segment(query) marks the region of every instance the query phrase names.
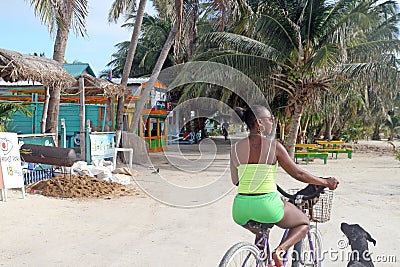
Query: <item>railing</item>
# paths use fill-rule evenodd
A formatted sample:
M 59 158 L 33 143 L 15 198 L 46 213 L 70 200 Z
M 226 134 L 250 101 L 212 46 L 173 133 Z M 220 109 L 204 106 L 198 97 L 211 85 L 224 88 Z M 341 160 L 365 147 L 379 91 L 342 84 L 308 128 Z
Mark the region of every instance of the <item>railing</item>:
M 37 182 L 38 181 L 39 181 L 52 178 L 54 173 L 53 168 L 48 168 L 50 169 L 36 170 L 29 170 L 23 175 L 24 183 L 25 185 Z
M 39 164 L 29 163 L 24 163 L 27 164 L 26 168 L 23 167 L 23 179 L 25 185 L 37 182 L 42 180 L 49 179 L 53 177 L 54 170 L 52 165 L 42 164 L 40 165 L 42 169 L 36 170 L 35 167 Z M 55 142 L 55 133 L 48 133 L 46 134 L 18 134 L 19 145 L 21 146 L 26 143 L 50 146 L 54 146 Z M 21 160 L 23 160 L 23 155 L 21 155 Z

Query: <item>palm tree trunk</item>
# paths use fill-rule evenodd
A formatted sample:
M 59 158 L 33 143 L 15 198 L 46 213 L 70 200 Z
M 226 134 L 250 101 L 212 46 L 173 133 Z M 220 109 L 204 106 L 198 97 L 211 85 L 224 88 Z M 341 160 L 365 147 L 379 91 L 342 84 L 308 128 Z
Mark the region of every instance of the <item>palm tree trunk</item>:
M 295 106 L 294 113 L 287 140 L 286 147 L 290 157 L 294 159 L 294 150 L 297 138 L 298 131 L 300 126 L 300 123 L 303 111 L 303 107 L 301 103 L 296 103 Z
M 372 140 L 381 140 L 379 133 L 380 129 L 380 122 L 378 121 L 375 122 L 373 137 L 372 135 Z
M 122 85 L 127 86 L 127 84 L 132 65 L 138 41 L 144 13 L 146 4 L 146 0 L 140 0 L 139 6 L 137 11 L 135 23 L 134 28 L 131 39 L 130 45 L 126 59 L 122 75 L 121 82 Z M 118 97 L 117 109 L 116 126 L 117 130 L 123 130 L 123 116 L 124 110 L 125 92 L 124 95 Z
M 74 1 L 68 1 L 65 11 L 62 23 L 58 23 L 58 27 L 54 46 L 53 59 L 61 64 L 64 64 L 64 59 L 69 32 L 70 26 L 71 24 L 74 5 Z M 56 133 L 56 137 L 58 133 L 58 118 L 59 114 L 60 94 L 60 88 L 55 87 L 50 90 L 49 106 L 46 121 L 46 132 Z
M 393 141 L 394 139 L 394 132 L 393 128 L 390 128 L 389 137 L 388 136 L 388 141 Z
M 188 57 L 190 61 L 193 57 L 194 57 L 196 48 L 196 43 L 198 36 L 198 32 L 197 27 L 199 16 L 199 1 L 197 0 L 192 0 L 193 9 L 192 9 L 191 24 L 191 28 L 189 29 L 190 33 L 189 43 L 188 50 Z
M 332 120 L 333 120 L 328 114 L 326 121 L 324 137 L 324 139 L 329 139 L 329 141 L 332 137 L 331 130 L 332 132 Z
M 64 61 L 65 54 L 67 42 L 68 41 L 69 29 L 68 25 L 60 25 L 57 31 L 56 38 L 54 46 L 53 55 L 53 59 L 63 65 Z M 72 16 L 72 9 L 69 20 L 69 24 L 71 24 Z
M 332 129 L 333 129 L 338 117 L 337 113 L 327 117 L 326 126 L 324 136 L 325 139 L 330 139 L 330 140 L 335 136 L 332 136 Z
M 285 127 L 286 127 L 284 122 L 283 119 L 280 123 L 279 121 L 279 128 L 280 126 L 279 131 L 280 134 L 279 138 L 281 142 L 285 142 L 286 141 L 285 138 Z
M 306 122 L 304 123 L 304 127 L 302 127 L 300 134 L 301 138 L 300 139 L 301 143 L 306 144 L 307 142 L 307 131 L 310 118 L 310 116 L 307 116 Z
M 144 107 L 151 90 L 154 86 L 164 63 L 173 44 L 176 37 L 179 32 L 181 24 L 181 17 L 178 16 L 172 28 L 160 54 L 154 68 L 151 76 L 147 84 L 145 89 L 143 91 L 138 103 L 136 107 L 135 113 L 130 127 L 129 132 L 136 133 L 138 128 L 139 121 Z M 183 0 L 175 0 L 175 5 L 176 9 L 181 9 L 176 11 L 181 13 L 182 4 Z
M 58 120 L 59 108 L 60 92 L 60 88 L 51 88 L 49 92 L 50 94 L 47 113 L 45 133 L 55 133 L 57 139 L 58 133 Z
M 48 109 L 50 96 L 49 89 L 50 88 L 46 86 L 45 89 L 45 97 L 43 105 L 42 115 L 41 124 L 41 133 L 45 133 L 46 131 L 46 122 Z

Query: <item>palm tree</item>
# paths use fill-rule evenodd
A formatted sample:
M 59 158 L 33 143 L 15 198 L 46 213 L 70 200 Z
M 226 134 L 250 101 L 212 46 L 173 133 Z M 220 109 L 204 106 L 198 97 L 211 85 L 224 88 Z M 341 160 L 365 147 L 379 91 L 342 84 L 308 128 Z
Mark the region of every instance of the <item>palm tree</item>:
M 158 57 L 169 34 L 171 27 L 171 23 L 158 17 L 145 14 L 143 18 L 141 34 L 140 38 L 139 38 L 131 70 L 129 77 L 135 77 L 150 76 L 155 65 Z M 127 54 L 129 49 L 130 43 L 129 41 L 125 41 L 114 46 L 119 49 L 117 52 L 113 53 L 111 61 L 106 65 L 112 69 L 113 77 L 121 77 Z M 176 60 L 171 50 L 164 64 L 163 68 L 176 64 Z M 106 71 L 103 71 L 101 75 L 106 77 L 110 70 Z M 127 22 L 124 26 L 130 27 L 132 25 Z
M 143 19 L 144 12 L 146 4 L 146 0 L 140 0 L 138 9 L 136 15 L 135 23 L 128 52 L 126 58 L 122 74 L 121 83 L 123 86 L 127 86 L 127 84 L 133 61 L 136 49 L 138 43 L 139 35 Z M 129 14 L 134 11 L 135 4 L 135 0 L 116 0 L 113 4 L 109 12 L 109 21 L 112 22 L 112 21 L 116 22 L 121 14 L 125 12 Z M 116 122 L 118 131 L 123 129 L 123 119 L 124 107 L 125 95 L 123 95 L 118 97 L 117 112 Z
M 1 103 L 0 104 L 0 131 L 4 132 L 8 130 L 7 127 L 7 123 L 12 120 L 11 119 L 14 113 L 19 112 L 23 112 L 26 116 L 31 117 L 32 115 L 30 111 L 29 110 L 29 103 L 25 103 L 7 102 L 3 102 Z
M 399 40 L 394 36 L 395 28 L 392 22 L 399 20 L 394 8 L 396 4 L 388 0 L 378 5 L 375 1 L 360 1 L 354 0 L 333 2 L 320 0 L 318 1 L 269 1 L 259 5 L 257 12 L 252 14 L 248 19 L 252 24 L 240 23 L 236 25 L 248 25 L 244 27 L 235 27 L 236 33 L 213 33 L 206 36 L 203 41 L 204 47 L 214 49 L 200 56 L 208 55 L 209 59 L 234 66 L 246 73 L 252 78 L 261 77 L 264 82 L 260 84 L 261 89 L 271 91 L 271 86 L 288 94 L 288 106 L 292 115 L 289 136 L 286 144 L 289 154 L 293 155 L 301 118 L 305 107 L 320 97 L 322 92 L 338 87 L 335 81 L 341 77 L 348 78 L 352 75 L 343 76 L 352 72 L 353 78 L 358 75 L 366 77 L 365 70 L 374 71 L 375 77 L 383 77 L 385 65 L 378 65 L 376 61 L 371 62 L 371 53 L 385 53 L 399 50 Z M 374 64 L 375 68 L 370 67 Z
M 87 0 L 30 0 L 30 4 L 34 9 L 35 15 L 37 15 L 44 24 L 48 25 L 50 33 L 53 34 L 56 30 L 56 36 L 54 46 L 53 59 L 61 64 L 63 64 L 69 32 L 71 28 L 74 30 L 77 35 L 86 36 L 86 20 L 88 12 L 87 9 L 88 5 Z M 57 133 L 58 129 L 58 120 L 60 97 L 60 88 L 52 88 L 51 90 L 46 92 L 46 99 L 45 104 L 48 105 L 47 109 L 48 111 L 46 121 L 45 132 Z
M 141 115 L 146 102 L 151 90 L 155 84 L 159 74 L 173 44 L 175 39 L 180 36 L 181 25 L 182 19 L 183 0 L 175 0 L 174 4 L 175 17 L 175 21 L 161 52 L 158 58 L 157 62 L 150 78 L 145 89 L 143 91 L 140 99 L 136 107 L 135 113 L 129 131 L 132 133 L 136 133 Z M 153 2 L 156 4 L 156 1 Z

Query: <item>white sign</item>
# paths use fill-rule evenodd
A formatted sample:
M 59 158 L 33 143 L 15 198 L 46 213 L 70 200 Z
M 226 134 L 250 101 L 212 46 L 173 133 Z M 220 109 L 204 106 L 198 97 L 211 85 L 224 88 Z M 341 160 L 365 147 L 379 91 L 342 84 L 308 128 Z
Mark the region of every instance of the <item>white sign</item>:
M 2 177 L 4 189 L 15 188 L 21 188 L 24 196 L 24 184 L 19 147 L 17 134 L 15 133 L 2 132 L 0 136 L 0 159 L 1 167 L 0 169 Z M 3 191 L 3 201 L 6 196 Z
M 115 143 L 114 140 L 114 134 L 90 134 L 91 151 L 91 158 L 92 160 L 108 158 L 112 158 L 114 154 Z

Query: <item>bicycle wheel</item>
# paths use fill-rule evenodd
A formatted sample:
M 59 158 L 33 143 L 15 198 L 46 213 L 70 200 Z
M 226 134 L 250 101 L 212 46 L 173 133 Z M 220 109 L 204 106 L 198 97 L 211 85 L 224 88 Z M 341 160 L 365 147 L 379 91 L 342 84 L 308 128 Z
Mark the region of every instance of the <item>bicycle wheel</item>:
M 259 259 L 260 251 L 256 246 L 250 243 L 246 242 L 241 242 L 234 245 L 226 252 L 219 265 L 219 267 L 232 267 L 237 266 L 256 267 L 260 267 L 264 266 L 263 262 Z
M 315 226 L 311 226 L 309 233 L 303 240 L 301 248 L 301 253 L 299 253 L 299 254 L 301 258 L 300 262 L 300 266 L 317 267 L 323 267 L 323 244 L 322 237 L 320 232 Z M 311 248 L 310 240 L 312 242 L 313 250 Z

